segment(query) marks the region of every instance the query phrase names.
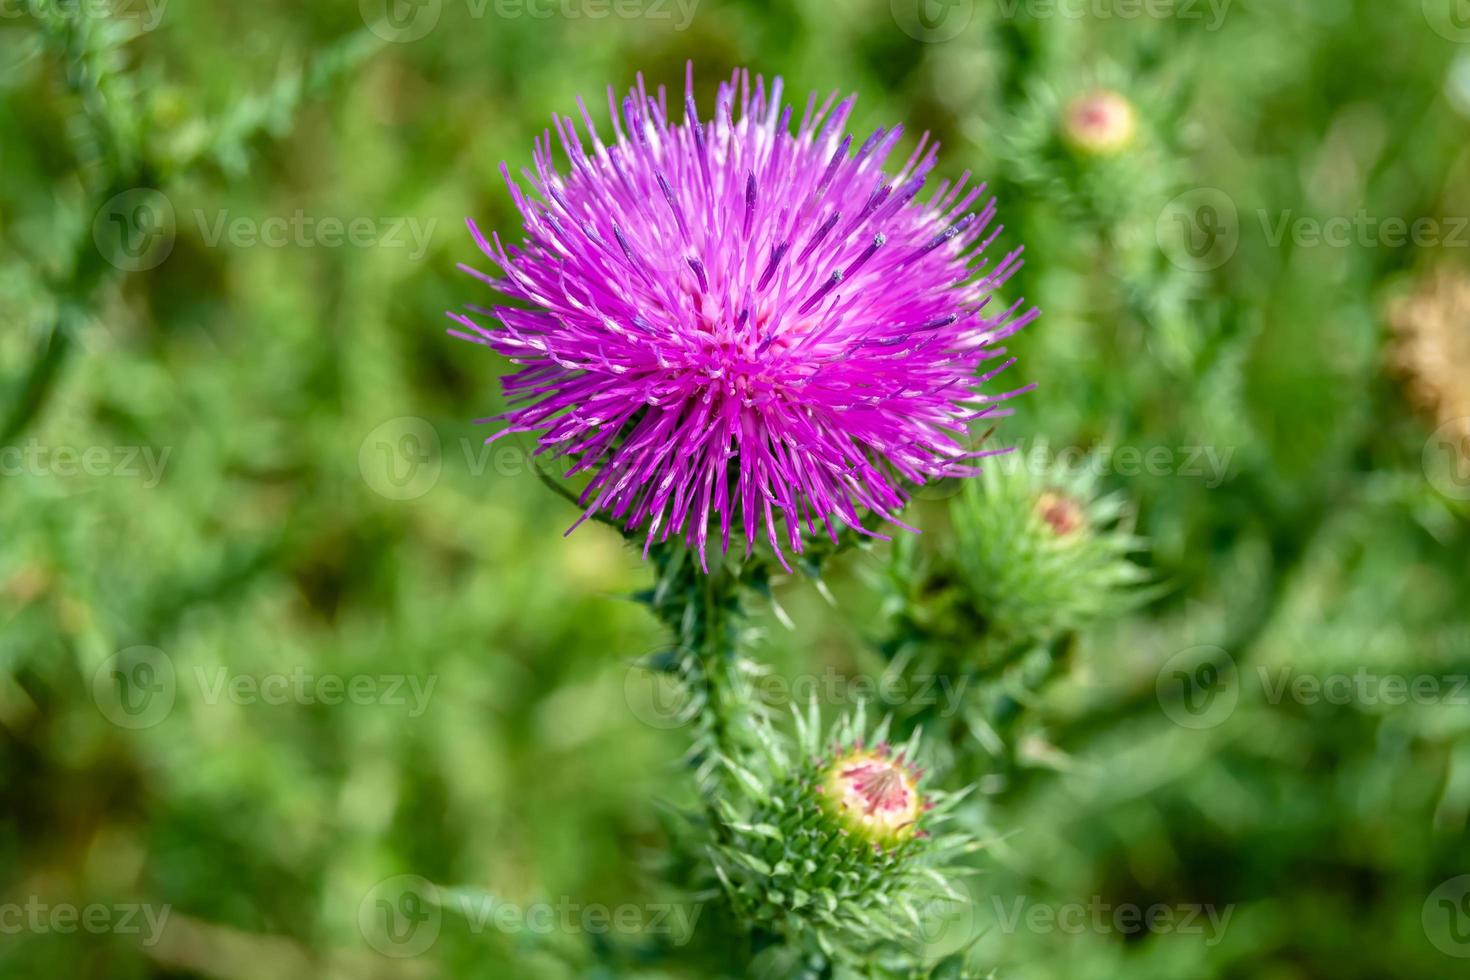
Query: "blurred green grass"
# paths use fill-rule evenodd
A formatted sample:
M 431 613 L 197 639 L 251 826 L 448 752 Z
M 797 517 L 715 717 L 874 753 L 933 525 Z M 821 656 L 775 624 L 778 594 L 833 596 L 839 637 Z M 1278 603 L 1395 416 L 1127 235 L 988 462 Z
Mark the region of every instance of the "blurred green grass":
M 522 447 L 485 455 L 474 419 L 496 414 L 503 360 L 444 336 L 440 311 L 485 295 L 455 264 L 476 261 L 463 218 L 513 235 L 517 222 L 497 170 L 527 164 L 532 138 L 583 94 L 600 121 L 605 86 L 627 87 L 637 71 L 674 86 L 692 57 L 703 99 L 733 65 L 785 75 L 789 93 L 859 91 L 854 131 L 901 121 L 944 142 L 943 175 L 973 169 L 1000 194 L 1004 245 L 1026 242 L 1028 265 L 1016 284 L 1045 314 L 1018 342 L 1020 378 L 1041 383 L 1000 435 L 1070 445 L 1230 449 L 1233 471 L 1218 487 L 1177 473 L 1108 474 L 1133 500 L 1169 597 L 1088 639 L 1080 673 L 1037 708 L 1047 740 L 1074 760 L 1063 775 L 1042 770 L 986 804 L 986 823 L 1005 837 L 983 860 L 971 917 L 979 961 L 1013 977 L 1449 977 L 1458 968 L 1420 921 L 1433 889 L 1470 869 L 1470 715 L 1464 705 L 1273 704 L 1251 685 L 1228 722 L 1202 733 L 1173 725 L 1154 697 L 1158 667 L 1179 649 L 1216 643 L 1253 668 L 1459 676 L 1470 670 L 1466 509 L 1431 486 L 1421 462 L 1427 432 L 1383 369 L 1385 303 L 1436 261 L 1465 265 L 1465 248 L 1273 245 L 1267 229 L 1283 216 L 1429 216 L 1445 224 L 1469 213 L 1465 120 L 1445 82 L 1470 49 L 1445 34 L 1440 6 L 1323 0 L 1307 6 L 1236 0 L 1213 31 L 1192 17 L 1075 17 L 980 2 L 946 8 L 959 35 L 931 44 L 905 33 L 902 3 L 700 2 L 692 17 L 511 17 L 446 0 L 425 36 L 399 44 L 372 33 L 356 5 L 168 3 L 153 28 L 88 64 L 8 7 L 0 29 L 0 413 L 9 413 L 55 328 L 69 344 L 44 399 L 7 441 L 42 461 L 0 481 L 0 903 L 168 907 L 162 936 L 24 929 L 0 937 L 4 976 L 694 976 L 708 968 L 609 953 L 595 937 L 504 932 L 446 915 L 433 948 L 414 958 L 380 957 L 358 924 L 379 883 L 405 873 L 522 902 L 653 903 L 671 900 L 648 866 L 664 842 L 654 799 L 687 797 L 680 731 L 648 724 L 647 693 L 627 663 L 662 643 L 655 624 L 623 596 L 649 579 L 637 556 L 599 525 L 561 536 L 575 514 L 526 467 Z M 834 609 L 798 578 L 777 591 L 797 630 L 766 614 L 764 656 L 784 675 L 877 670 L 867 552 L 833 569 Z M 1224 939 L 1004 930 L 994 920 L 1016 895 L 1037 903 L 1213 903 L 1235 909 Z M 1118 172 L 1077 174 L 1057 154 L 1049 106 L 1100 80 L 1119 86 L 1143 111 L 1144 147 Z M 242 703 L 209 693 L 219 675 L 410 679 L 433 686 L 421 714 L 408 703 Z M 115 192 L 157 186 L 174 213 L 170 253 L 158 266 L 126 273 L 101 263 L 92 229 Z M 1220 188 L 1237 209 L 1238 247 L 1217 269 L 1179 268 L 1155 231 L 1170 198 L 1197 187 Z M 114 75 L 134 80 L 102 114 L 133 112 L 146 162 L 127 187 L 111 186 L 88 86 Z M 108 719 L 110 669 L 136 680 L 143 661 L 173 672 L 172 708 L 136 730 Z M 301 212 L 315 229 L 281 248 L 215 230 Z M 370 244 L 326 244 L 320 222 L 367 220 Z M 395 226 L 427 233 L 425 250 L 384 240 Z M 100 447 L 99 473 L 62 461 Z M 916 511 L 937 527 L 938 501 Z

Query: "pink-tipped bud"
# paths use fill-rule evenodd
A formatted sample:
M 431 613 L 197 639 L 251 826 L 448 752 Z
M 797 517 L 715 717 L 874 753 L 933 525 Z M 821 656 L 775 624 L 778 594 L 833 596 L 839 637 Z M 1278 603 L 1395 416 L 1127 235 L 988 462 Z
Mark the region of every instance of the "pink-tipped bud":
M 877 845 L 890 846 L 898 844 L 914 835 L 917 821 L 924 808 L 914 773 L 904 765 L 877 752 L 857 748 L 831 763 L 824 772 L 824 791 L 821 795 L 829 815 L 835 817 L 841 827 Z
M 1065 140 L 1076 150 L 1089 155 L 1106 156 L 1113 155 L 1129 147 L 1135 138 L 1137 127 L 1137 117 L 1133 105 L 1119 93 L 1104 89 L 1096 89 L 1077 97 L 1067 107 L 1062 124 Z
M 1085 515 L 1079 502 L 1070 496 L 1056 491 L 1045 491 L 1037 499 L 1035 511 L 1058 538 L 1065 538 L 1079 531 L 1085 525 Z

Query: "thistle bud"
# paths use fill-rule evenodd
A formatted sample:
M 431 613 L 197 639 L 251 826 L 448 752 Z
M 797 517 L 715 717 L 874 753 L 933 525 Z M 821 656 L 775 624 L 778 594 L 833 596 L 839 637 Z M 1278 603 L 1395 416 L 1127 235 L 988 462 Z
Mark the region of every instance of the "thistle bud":
M 1133 105 L 1119 93 L 1106 89 L 1095 89 L 1076 97 L 1066 108 L 1063 120 L 1063 137 L 1074 150 L 1087 155 L 1108 156 L 1116 154 L 1132 145 L 1137 129 L 1137 117 Z
M 917 775 L 904 761 L 893 757 L 885 743 L 874 750 L 853 749 L 830 761 L 822 771 L 816 787 L 823 810 L 839 829 L 880 848 L 893 848 L 916 836 L 923 803 L 917 784 Z
M 986 468 L 980 479 L 969 483 L 951 505 L 956 541 L 946 559 L 977 617 L 996 638 L 1005 642 L 1045 639 L 1121 612 L 1140 596 L 1132 587 L 1147 577 L 1127 556 L 1143 545 L 1130 531 L 1122 498 L 1098 495 L 1092 470 L 1086 463 L 1074 467 L 1058 462 L 1038 467 L 1036 453 L 1027 458 L 1013 457 Z
M 1065 538 L 1081 529 L 1085 523 L 1085 515 L 1080 502 L 1064 493 L 1049 490 L 1042 493 L 1037 500 L 1035 511 L 1058 538 Z
M 921 788 L 924 772 L 914 764 L 918 734 L 898 749 L 885 743 L 887 722 L 879 727 L 876 744 L 863 738 L 862 715 L 840 721 L 826 740 L 827 750 L 818 749 L 814 708 L 810 717 L 798 720 L 800 747 L 793 753 L 768 730 L 763 740 L 770 751 L 760 772 L 734 764 L 743 798 L 721 801 L 714 867 L 738 917 L 752 928 L 781 935 L 794 948 L 810 947 L 826 956 L 856 954 L 877 944 L 908 939 L 922 909 L 933 909 L 937 895 L 954 896 L 937 857 L 963 849 L 966 839 L 940 830 L 958 796 Z

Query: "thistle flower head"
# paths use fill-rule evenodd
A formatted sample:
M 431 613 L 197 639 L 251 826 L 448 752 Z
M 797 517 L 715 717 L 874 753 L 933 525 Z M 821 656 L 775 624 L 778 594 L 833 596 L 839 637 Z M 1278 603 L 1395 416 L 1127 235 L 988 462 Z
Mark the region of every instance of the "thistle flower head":
M 702 556 L 711 533 L 724 551 L 743 536 L 746 554 L 763 539 L 785 564 L 784 550 L 801 553 L 804 535 L 836 537 L 842 526 L 882 537 L 862 524 L 868 515 L 896 524 L 913 484 L 975 473 L 979 456 L 967 438 L 971 424 L 1003 414 L 1006 394 L 978 390 L 1011 363 L 999 343 L 1036 316 L 1020 302 L 989 304 L 991 294 L 1019 268 L 1019 249 L 991 261 L 980 256 L 997 235 L 995 202 L 964 175 L 923 194 L 937 151 L 925 136 L 897 170 L 884 171 L 902 129 L 880 129 L 858 145 L 843 132 L 854 101 L 810 98 L 793 130 L 793 108 L 782 101 L 782 83 L 738 72 L 719 88 L 713 118 L 699 117 L 689 71 L 680 122 L 661 87 L 651 96 L 641 79 L 620 104 L 609 90 L 613 139 L 606 143 L 581 105 L 583 131 L 569 119 L 553 119 L 570 170 L 557 170 L 549 132 L 536 142 L 528 193 L 501 167 L 524 220 L 524 241 L 515 247 L 470 231 L 502 275 L 471 272 L 520 304 L 451 312 L 455 336 L 491 347 L 521 367 L 503 382 L 511 406 L 501 433 L 533 433 L 539 456 L 566 459 L 565 476 L 589 475 L 579 498 L 585 514 L 619 522 L 649 545 L 677 536 Z

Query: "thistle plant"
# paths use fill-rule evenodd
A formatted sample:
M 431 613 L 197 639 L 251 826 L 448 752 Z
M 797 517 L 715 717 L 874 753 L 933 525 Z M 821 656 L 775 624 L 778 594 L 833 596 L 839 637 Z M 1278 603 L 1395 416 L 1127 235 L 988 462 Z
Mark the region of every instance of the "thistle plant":
M 882 128 L 857 147 L 843 131 L 854 101 L 811 97 L 794 131 L 780 83 L 738 72 L 719 88 L 712 120 L 698 115 L 690 66 L 681 122 L 674 123 L 663 88 L 651 95 L 642 80 L 621 101 L 609 90 L 614 139 L 604 143 L 584 104 L 581 122 L 553 120 L 571 171 L 557 171 L 549 132 L 536 142 L 528 194 L 501 168 L 525 226 L 518 246 L 468 227 L 501 275 L 465 270 L 518 304 L 453 310 L 451 335 L 489 347 L 520 366 L 503 384 L 509 403 L 498 434 L 533 433 L 538 457 L 565 467 L 546 479 L 591 518 L 615 526 L 655 567 L 655 583 L 640 598 L 669 629 L 672 645 L 644 662 L 674 677 L 688 694 L 689 762 L 703 805 L 690 814 L 692 859 L 673 863 L 686 888 L 719 886 L 732 924 L 747 939 L 753 961 L 827 969 L 910 935 L 934 894 L 957 898 L 946 861 L 967 845 L 937 830 L 961 796 L 920 788 L 916 728 L 897 751 L 886 743 L 887 723 L 866 739 L 862 716 L 838 722 L 825 755 L 817 750 L 815 707 L 790 747 L 750 690 L 751 603 L 769 592 L 773 569 L 815 568 L 855 538 L 886 538 L 882 524 L 910 529 L 900 515 L 914 489 L 943 478 L 973 477 L 997 450 L 973 448 L 972 429 L 1008 413 L 1007 400 L 1028 389 L 988 390 L 1013 360 L 1001 343 L 1037 316 L 1021 299 L 991 303 L 1020 265 L 1019 248 L 991 263 L 981 255 L 998 235 L 996 203 L 964 175 L 920 197 L 938 153 L 925 135 L 896 172 L 882 169 L 903 131 Z M 896 959 L 906 971 L 924 962 L 912 943 Z
M 1452 976 L 1470 957 L 1470 506 L 1469 23 L 1458 0 L 1411 3 L 728 3 L 227 5 L 140 0 L 13 0 L 0 6 L 0 745 L 0 977 L 506 977 L 515 980 L 890 980 Z M 628 91 L 636 59 L 683 64 L 741 52 L 801 72 L 800 86 L 706 71 L 688 100 L 680 70 Z M 1018 433 L 1119 452 L 1071 467 L 975 456 L 1016 443 Z M 1151 581 L 1099 586 L 1100 569 L 1146 566 Z M 444 215 L 474 213 L 489 257 Z M 568 90 L 590 80 L 592 136 Z M 560 493 L 527 479 L 523 448 Z M 568 544 L 546 542 L 586 513 Z

